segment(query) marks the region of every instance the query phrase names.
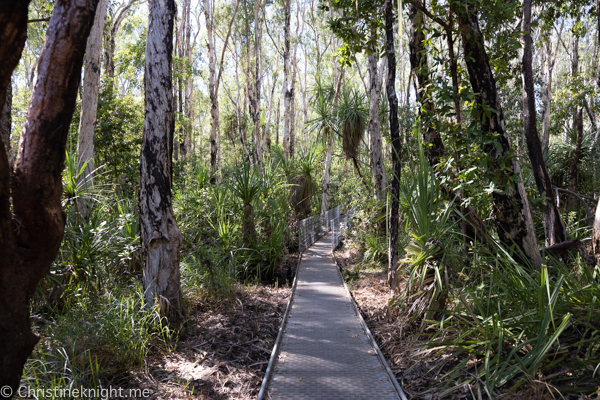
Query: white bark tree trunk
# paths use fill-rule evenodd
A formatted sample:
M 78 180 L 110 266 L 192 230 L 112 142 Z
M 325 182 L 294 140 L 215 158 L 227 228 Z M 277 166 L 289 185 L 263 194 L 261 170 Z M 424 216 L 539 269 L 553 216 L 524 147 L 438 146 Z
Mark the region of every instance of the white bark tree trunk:
M 271 119 L 273 106 L 274 94 L 278 76 L 275 72 L 273 75 L 273 82 L 270 95 L 268 109 L 267 114 L 264 131 L 263 130 L 264 139 L 263 139 L 269 151 L 271 147 L 270 130 Z M 274 71 L 278 71 L 279 64 L 279 60 L 278 58 Z
M 330 176 L 330 169 L 332 160 L 333 146 L 333 138 L 331 134 L 327 134 L 327 140 L 326 157 L 324 173 L 322 183 L 322 191 L 321 212 L 329 211 L 329 200 L 330 194 L 329 190 Z
M 290 134 L 291 106 L 293 93 L 293 89 L 290 84 L 291 83 L 290 74 L 290 33 L 291 11 L 291 0 L 284 0 L 284 28 L 283 73 L 283 87 L 284 111 L 282 141 L 284 158 L 288 159 L 290 154 Z
M 552 48 L 551 37 L 549 34 L 543 44 L 543 72 L 544 82 L 542 90 L 542 120 L 541 133 L 542 151 L 547 152 L 549 145 L 550 123 L 551 94 L 552 92 L 552 85 L 554 61 L 552 53 Z
M 373 184 L 375 192 L 375 197 L 379 200 L 384 200 L 386 196 L 385 189 L 387 186 L 387 177 L 383 161 L 382 145 L 379 116 L 379 106 L 382 84 L 382 74 L 378 70 L 377 60 L 378 56 L 374 49 L 368 57 L 369 81 L 369 94 L 370 100 L 368 130 L 369 136 L 370 158 Z M 383 66 L 387 60 L 384 60 Z
M 260 132 L 261 98 L 262 74 L 262 32 L 261 9 L 262 5 L 260 0 L 255 0 L 254 9 L 254 62 L 255 60 L 253 98 L 250 99 L 250 105 L 253 122 L 254 123 L 253 136 L 255 143 L 256 155 L 258 167 L 261 172 L 263 168 L 263 158 L 265 142 L 263 136 Z
M 83 178 L 87 180 L 88 175 L 91 180 L 91 174 L 94 169 L 93 156 L 94 158 L 94 140 L 95 126 L 97 114 L 98 96 L 101 68 L 100 61 L 102 50 L 102 40 L 107 8 L 108 4 L 108 0 L 100 0 L 98 6 L 91 32 L 88 38 L 84 62 L 85 65 L 84 70 L 83 89 L 77 153 L 79 168 L 87 161 L 87 164 Z
M 210 0 L 204 0 L 204 9 L 206 21 L 208 54 L 209 58 L 209 94 L 211 102 L 211 119 L 210 142 L 210 163 L 211 173 L 214 177 L 213 180 L 220 181 L 221 173 L 220 141 L 219 128 L 219 106 L 217 88 L 216 61 L 216 53 L 214 36 L 213 31 L 214 16 L 211 6 Z
M 146 302 L 150 305 L 158 304 L 162 315 L 178 318 L 181 312 L 181 302 L 179 256 L 182 239 L 182 235 L 177 226 L 173 212 L 171 188 L 172 184 L 172 152 L 174 128 L 173 92 L 172 73 L 173 31 L 175 12 L 175 0 L 152 0 L 149 5 L 149 20 L 146 49 L 145 100 L 145 116 L 143 138 L 140 162 L 141 179 L 140 196 L 140 219 L 142 247 L 144 258 L 144 285 Z

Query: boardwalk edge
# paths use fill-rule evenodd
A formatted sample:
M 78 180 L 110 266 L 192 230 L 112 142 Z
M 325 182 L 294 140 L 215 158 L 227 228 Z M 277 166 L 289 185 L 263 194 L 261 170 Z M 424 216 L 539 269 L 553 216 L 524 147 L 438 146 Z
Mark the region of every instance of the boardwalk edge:
M 278 357 L 279 349 L 284 330 L 286 326 L 297 284 L 299 269 L 300 264 L 304 255 L 304 251 L 302 251 L 299 257 L 291 293 L 290 294 L 284 315 L 278 333 L 271 355 L 262 383 L 261 388 L 258 395 L 257 400 L 264 400 L 273 371 L 275 363 Z
M 377 343 L 366 323 L 354 298 L 341 274 L 340 264 L 338 263 L 333 250 L 331 252 L 331 256 L 337 268 L 340 277 L 353 306 L 356 314 L 361 323 L 362 326 L 367 335 L 372 346 L 375 349 L 380 361 L 386 372 L 398 396 L 402 400 L 408 400 L 405 394 L 399 384 L 394 374 L 386 360 Z

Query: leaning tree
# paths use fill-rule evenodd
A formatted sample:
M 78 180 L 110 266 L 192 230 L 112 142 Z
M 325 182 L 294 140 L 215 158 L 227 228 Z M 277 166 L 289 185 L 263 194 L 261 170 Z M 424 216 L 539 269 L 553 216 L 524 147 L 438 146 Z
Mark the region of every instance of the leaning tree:
M 65 227 L 65 215 L 61 207 L 62 185 L 61 176 L 64 166 L 67 137 L 75 106 L 86 44 L 96 11 L 98 0 L 56 0 L 50 20 L 45 42 L 38 65 L 38 77 L 31 97 L 14 171 L 10 170 L 4 143 L 0 139 L 0 386 L 8 385 L 15 391 L 18 387 L 23 367 L 39 338 L 31 332 L 29 309 L 31 299 L 39 282 L 48 272 L 59 250 Z M 17 65 L 27 37 L 27 20 L 29 0 L 3 0 L 0 5 L 0 109 L 2 109 L 6 92 L 13 71 Z

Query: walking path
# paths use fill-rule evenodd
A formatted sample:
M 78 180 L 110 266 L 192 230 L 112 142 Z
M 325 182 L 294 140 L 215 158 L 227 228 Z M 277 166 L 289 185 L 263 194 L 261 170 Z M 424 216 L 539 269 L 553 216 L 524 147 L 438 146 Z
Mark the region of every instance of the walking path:
M 375 350 L 372 346 L 355 312 L 348 293 L 344 287 L 338 270 L 330 255 L 331 245 L 329 234 L 305 251 L 298 271 L 297 284 L 289 317 L 283 335 L 281 349 L 270 385 L 267 398 L 273 399 L 326 399 L 330 400 L 341 399 L 345 400 L 356 399 L 399 399 Z

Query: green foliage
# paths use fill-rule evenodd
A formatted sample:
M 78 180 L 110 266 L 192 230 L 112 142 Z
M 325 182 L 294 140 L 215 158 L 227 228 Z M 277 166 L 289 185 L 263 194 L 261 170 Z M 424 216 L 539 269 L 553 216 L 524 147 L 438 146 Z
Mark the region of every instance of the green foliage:
M 342 39 L 343 43 L 337 51 L 339 62 L 343 65 L 351 66 L 355 57 L 355 55 L 364 51 L 368 53 L 374 52 L 378 52 L 380 47 L 380 40 L 383 33 L 384 24 L 382 18 L 383 2 L 363 0 L 356 1 L 352 0 L 332 0 L 328 4 L 324 3 L 320 6 L 324 11 L 330 11 L 330 8 L 338 12 L 334 14 L 335 18 L 329 18 L 328 23 L 330 28 L 338 38 Z
M 252 168 L 249 163 L 245 163 L 232 175 L 231 188 L 232 192 L 242 201 L 243 205 L 250 205 L 259 193 L 260 194 L 263 189 L 263 181 L 258 171 Z
M 100 162 L 106 166 L 107 175 L 104 181 L 113 185 L 119 194 L 125 196 L 131 196 L 136 193 L 139 182 L 139 155 L 141 148 L 143 125 L 143 107 L 140 101 L 130 96 L 122 97 L 116 96 L 111 85 L 106 85 L 99 97 L 98 112 L 98 119 L 94 141 L 96 157 L 96 163 Z
M 342 139 L 343 150 L 346 158 L 356 158 L 359 147 L 363 138 L 368 119 L 368 106 L 366 102 L 366 97 L 364 93 L 356 89 L 344 87 L 340 94 L 340 97 L 336 109 L 336 113 L 338 129 L 337 130 Z
M 598 268 L 591 270 L 585 266 L 586 278 L 574 275 L 565 264 L 557 261 L 539 271 L 525 270 L 496 242 L 494 251 L 477 246 L 472 262 L 459 272 L 459 281 L 454 283 L 449 309 L 440 321 L 428 321 L 437 331 L 432 337 L 429 347 L 436 348 L 441 352 L 449 350 L 458 357 L 459 363 L 449 367 L 441 378 L 449 384 L 469 364 L 480 379 L 467 378 L 467 382 L 476 386 L 491 399 L 498 396 L 498 390 L 508 384 L 513 390 L 535 378 L 537 373 L 548 375 L 558 369 L 565 369 L 576 373 L 556 383 L 558 391 L 584 392 L 593 390 L 594 368 L 600 359 L 599 349 L 597 345 L 600 315 L 597 311 Z M 594 283 L 585 283 L 592 275 Z
M 130 370 L 142 367 L 149 349 L 153 346 L 169 348 L 174 337 L 156 311 L 147 309 L 144 302 L 143 289 L 139 283 L 132 286 L 118 286 L 98 296 L 84 296 L 66 313 L 58 316 L 50 321 L 40 317 L 36 317 L 40 325 L 36 328 L 42 336 L 42 340 L 25 366 L 23 380 L 32 389 L 45 389 L 75 387 L 98 388 L 102 385 L 123 383 L 128 376 Z

